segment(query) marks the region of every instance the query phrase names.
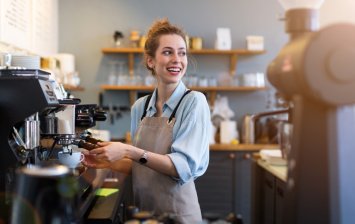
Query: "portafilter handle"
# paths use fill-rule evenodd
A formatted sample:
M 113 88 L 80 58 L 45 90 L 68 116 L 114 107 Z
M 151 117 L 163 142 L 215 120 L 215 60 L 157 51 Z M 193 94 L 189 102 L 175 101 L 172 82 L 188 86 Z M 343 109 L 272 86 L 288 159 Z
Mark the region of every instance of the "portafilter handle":
M 82 140 L 81 139 L 78 143 L 78 147 L 81 148 L 83 148 L 87 150 L 92 150 L 99 147 L 97 144 L 89 143 L 91 142 L 86 142 Z
M 85 136 L 85 141 L 93 144 L 97 144 L 99 142 L 104 142 L 102 140 L 98 139 L 88 136 L 86 138 Z

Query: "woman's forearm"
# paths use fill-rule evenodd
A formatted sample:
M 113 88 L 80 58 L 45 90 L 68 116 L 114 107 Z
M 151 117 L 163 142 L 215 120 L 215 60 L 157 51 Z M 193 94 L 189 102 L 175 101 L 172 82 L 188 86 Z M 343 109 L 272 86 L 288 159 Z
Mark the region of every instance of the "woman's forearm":
M 145 163 L 144 165 L 158 172 L 174 177 L 178 178 L 178 174 L 174 165 L 172 161 L 169 156 L 155 153 L 148 151 L 147 150 L 147 155 L 148 157 L 146 165 Z M 127 151 L 127 158 L 139 163 L 139 159 L 140 159 L 144 152 L 144 150 L 134 146 L 131 146 Z

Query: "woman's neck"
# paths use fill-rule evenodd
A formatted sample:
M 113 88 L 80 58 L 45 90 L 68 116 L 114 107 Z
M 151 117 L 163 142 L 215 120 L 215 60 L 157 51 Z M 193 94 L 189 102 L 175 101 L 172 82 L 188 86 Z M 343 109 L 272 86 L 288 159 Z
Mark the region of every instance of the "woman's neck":
M 174 91 L 177 86 L 178 85 L 158 85 L 157 90 L 157 96 L 156 105 L 157 112 L 156 116 L 159 117 L 161 116 L 163 111 L 162 112 L 163 106 L 170 97 Z
M 157 102 L 161 103 L 162 106 L 170 97 L 176 88 L 178 86 L 175 84 L 173 85 L 158 85 L 157 90 L 158 88 L 158 91 Z

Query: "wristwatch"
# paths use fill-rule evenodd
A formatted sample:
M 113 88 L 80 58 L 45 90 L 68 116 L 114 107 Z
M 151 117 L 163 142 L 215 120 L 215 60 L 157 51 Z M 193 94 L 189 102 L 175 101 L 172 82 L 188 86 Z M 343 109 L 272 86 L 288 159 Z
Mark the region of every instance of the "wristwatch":
M 144 164 L 147 163 L 148 159 L 148 155 L 147 151 L 144 150 L 144 151 L 139 160 L 140 164 Z

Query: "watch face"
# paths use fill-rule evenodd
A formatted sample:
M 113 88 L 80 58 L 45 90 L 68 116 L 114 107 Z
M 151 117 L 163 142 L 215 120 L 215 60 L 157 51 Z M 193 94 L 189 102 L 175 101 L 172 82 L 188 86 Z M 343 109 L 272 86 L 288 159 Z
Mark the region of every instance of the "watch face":
M 145 164 L 147 161 L 147 159 L 143 157 L 139 159 L 139 161 L 141 164 Z
M 148 155 L 146 151 L 144 151 L 144 152 L 139 160 L 140 163 L 143 164 L 147 163 Z

